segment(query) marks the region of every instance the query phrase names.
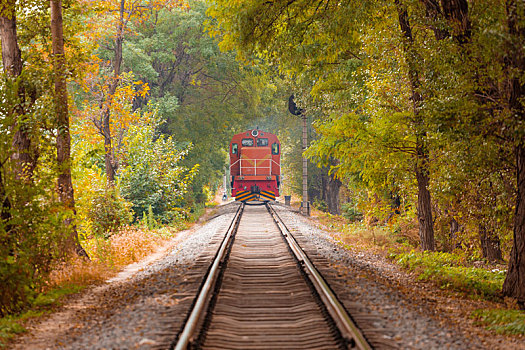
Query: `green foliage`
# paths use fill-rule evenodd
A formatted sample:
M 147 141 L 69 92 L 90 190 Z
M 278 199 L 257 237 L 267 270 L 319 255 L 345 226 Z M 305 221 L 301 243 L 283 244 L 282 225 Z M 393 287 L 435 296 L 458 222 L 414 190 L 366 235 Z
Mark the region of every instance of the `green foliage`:
M 3 347 L 7 345 L 7 341 L 15 335 L 26 332 L 26 329 L 17 322 L 18 321 L 11 318 L 0 318 L 0 348 L 5 348 Z
M 440 252 L 418 252 L 412 251 L 408 253 L 391 253 L 389 257 L 402 267 L 408 269 L 417 273 L 419 279 L 427 281 L 432 281 L 442 288 L 463 292 L 472 295 L 477 295 L 489 299 L 498 299 L 501 297 L 500 292 L 505 276 L 505 271 L 501 271 L 495 270 L 491 271 L 481 268 L 463 266 L 461 261 L 465 258 L 455 254 Z
M 363 215 L 356 206 L 355 204 L 349 203 L 344 203 L 342 206 L 342 216 L 351 221 L 352 222 L 360 221 L 363 219 Z
M 127 202 L 119 193 L 116 189 L 110 187 L 106 187 L 96 191 L 96 195 L 93 197 L 88 215 L 88 217 L 92 224 L 93 233 L 107 237 L 120 227 L 131 223 L 132 219 L 131 203 Z
M 326 202 L 318 198 L 315 198 L 312 203 L 312 204 L 315 208 L 324 212 L 327 212 L 328 210 L 328 208 Z
M 525 312 L 520 310 L 504 310 L 498 309 L 490 310 L 478 309 L 472 313 L 472 318 L 476 319 L 478 324 L 487 326 L 487 329 L 496 331 L 497 333 L 510 334 L 525 335 Z
M 188 9 L 160 9 L 144 23 L 137 24 L 135 28 L 137 35 L 126 37 L 123 64 L 125 68 L 133 71 L 138 78 L 148 83 L 151 89 L 149 103 L 157 107 L 159 120 L 165 121 L 159 128 L 161 133 L 176 140 L 176 148 L 181 152 L 185 145 L 193 145 L 185 154 L 179 165 L 191 169 L 199 163 L 199 171 L 195 176 L 181 205 L 190 206 L 206 201 L 204 187 L 214 187 L 221 183 L 228 157 L 226 150 L 233 134 L 258 125 L 263 129 L 268 117 L 282 117 L 286 112 L 283 98 L 269 75 L 260 67 L 244 66 L 235 60 L 235 52 L 221 52 L 217 43 L 205 30 L 204 22 L 211 20 L 206 14 L 208 3 L 200 1 L 188 1 Z M 158 204 L 151 202 L 155 215 L 159 213 Z M 135 211 L 140 214 L 149 207 L 145 204 Z
M 188 169 L 180 164 L 191 148 L 191 145 L 185 146 L 175 142 L 174 138 L 161 135 L 155 135 L 155 123 L 139 127 L 130 127 L 126 139 L 126 152 L 123 157 L 123 168 L 120 172 L 119 177 L 123 197 L 131 203 L 136 219 L 143 213 L 148 213 L 148 222 L 150 226 L 154 223 L 153 216 L 157 217 L 163 223 L 173 222 L 176 215 L 176 208 L 181 207 L 183 197 L 187 192 L 192 180 L 196 176 L 199 166 L 195 165 L 192 169 Z
M 32 305 L 37 307 L 52 306 L 57 305 L 60 300 L 65 296 L 77 293 L 85 287 L 81 286 L 72 284 L 70 285 L 63 285 L 59 287 L 49 290 L 44 293 L 39 293 L 36 297 L 32 302 Z
M 156 229 L 159 226 L 155 218 L 151 205 L 148 208 L 148 212 L 143 212 L 143 215 L 141 221 L 142 226 L 150 230 Z
M 18 260 L 3 249 L 1 250 L 2 259 L 0 266 L 0 282 L 3 286 L 0 295 L 1 306 L 0 311 L 0 315 L 6 315 L 19 310 L 22 309 L 28 298 L 31 293 L 29 286 L 33 283 L 30 272 L 31 266 L 28 262 Z

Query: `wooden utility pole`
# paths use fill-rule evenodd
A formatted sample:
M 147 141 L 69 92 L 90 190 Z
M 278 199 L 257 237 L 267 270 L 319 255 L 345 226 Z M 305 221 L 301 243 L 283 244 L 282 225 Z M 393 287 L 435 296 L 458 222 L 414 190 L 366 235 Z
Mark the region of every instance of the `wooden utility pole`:
M 225 169 L 225 172 L 223 178 L 223 195 L 222 200 L 225 201 L 227 200 L 228 196 L 227 180 L 229 172 L 228 169 Z
M 301 116 L 303 121 L 302 140 L 302 154 L 306 151 L 308 145 L 307 142 L 307 117 L 303 110 L 297 107 L 294 101 L 294 96 L 293 94 L 289 97 L 288 106 L 289 110 L 291 114 L 297 116 Z M 303 167 L 303 172 L 302 177 L 303 189 L 302 202 L 300 210 L 301 214 L 308 216 L 310 215 L 310 211 L 308 199 L 308 195 L 307 176 L 308 178 L 307 159 L 302 155 Z
M 306 151 L 308 145 L 307 140 L 307 117 L 303 112 L 301 114 L 303 120 L 302 143 L 302 152 L 303 172 L 302 176 L 303 190 L 301 212 L 303 215 L 308 216 L 310 215 L 310 211 L 308 199 L 308 188 L 307 184 L 308 180 L 308 175 L 307 160 L 303 153 Z

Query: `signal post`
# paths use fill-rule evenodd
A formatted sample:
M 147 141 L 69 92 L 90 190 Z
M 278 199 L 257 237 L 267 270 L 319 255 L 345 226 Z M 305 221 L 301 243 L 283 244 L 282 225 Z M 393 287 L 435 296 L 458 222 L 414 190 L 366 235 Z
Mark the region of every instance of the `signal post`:
M 294 95 L 292 94 L 289 99 L 288 107 L 291 114 L 302 117 L 303 124 L 302 133 L 302 153 L 304 154 L 308 146 L 307 141 L 307 117 L 303 109 L 297 108 L 297 107 L 294 101 Z M 301 214 L 306 216 L 310 216 L 310 211 L 308 198 L 307 175 L 308 177 L 307 161 L 306 157 L 302 156 L 303 169 L 302 176 L 303 191 L 302 196 L 302 203 L 300 209 Z
M 303 192 L 303 196 L 302 194 L 303 199 L 301 207 L 301 213 L 306 216 L 310 216 L 310 210 L 308 198 L 308 189 L 307 185 L 308 179 L 308 175 L 307 160 L 304 154 L 308 146 L 307 141 L 307 117 L 303 112 L 301 114 L 303 120 L 302 143 L 302 148 L 303 156 L 302 154 L 303 169 L 302 176 Z

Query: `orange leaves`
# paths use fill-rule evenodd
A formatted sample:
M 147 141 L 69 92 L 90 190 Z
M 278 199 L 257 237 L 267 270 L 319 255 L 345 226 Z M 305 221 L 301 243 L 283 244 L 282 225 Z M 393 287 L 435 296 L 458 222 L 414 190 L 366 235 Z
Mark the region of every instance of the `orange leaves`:
M 109 108 L 111 114 L 110 127 L 111 135 L 116 138 L 117 144 L 122 143 L 122 136 L 125 132 L 132 125 L 147 123 L 150 121 L 149 114 L 142 115 L 137 111 L 132 111 L 132 103 L 134 98 L 138 97 L 145 98 L 149 93 L 150 89 L 147 83 L 140 81 L 133 81 L 133 73 L 123 73 L 119 78 L 119 83 L 113 95 L 109 95 L 109 86 L 108 82 L 115 78 L 101 75 L 101 69 L 104 63 L 99 59 L 95 57 L 85 72 L 84 79 L 78 83 L 87 94 L 87 98 L 83 101 L 81 110 L 77 110 L 74 121 L 75 125 L 74 132 L 90 143 L 95 144 L 103 140 L 102 133 L 102 124 L 101 117 L 105 108 Z
M 80 86 L 85 93 L 89 93 L 90 91 L 95 89 L 95 87 L 99 85 L 99 74 L 101 67 L 103 63 L 101 59 L 94 55 L 91 55 L 90 60 L 83 65 L 83 76 L 75 82 Z
M 179 8 L 186 9 L 190 6 L 183 0 L 80 0 L 94 11 L 96 15 L 92 17 L 89 22 L 92 29 L 92 38 L 96 40 L 105 35 L 114 35 L 121 24 L 124 35 L 134 35 L 132 28 L 144 23 L 156 12 L 162 9 L 170 9 Z M 129 26 L 130 22 L 136 26 Z
M 143 99 L 149 93 L 150 89 L 148 84 L 143 82 L 139 80 L 133 83 L 139 90 L 137 90 L 137 96 L 141 96 Z

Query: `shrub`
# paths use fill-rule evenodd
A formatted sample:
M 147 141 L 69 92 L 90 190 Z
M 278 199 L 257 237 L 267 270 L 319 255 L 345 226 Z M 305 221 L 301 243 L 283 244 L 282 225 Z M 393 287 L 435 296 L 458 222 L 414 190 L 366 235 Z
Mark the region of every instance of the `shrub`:
M 131 210 L 131 204 L 124 200 L 115 189 L 107 187 L 103 189 L 98 190 L 92 201 L 88 216 L 92 223 L 92 227 L 95 234 L 100 235 L 109 236 L 111 232 L 122 226 L 129 224 L 133 218 Z
M 352 222 L 361 221 L 363 218 L 363 214 L 357 209 L 356 205 L 355 205 L 351 203 L 343 203 L 341 207 L 342 209 L 342 216 Z
M 190 185 L 198 170 L 198 164 L 189 169 L 180 164 L 191 149 L 191 145 L 177 143 L 172 137 L 159 136 L 155 134 L 155 124 L 141 127 L 131 127 L 128 134 L 127 149 L 123 156 L 122 167 L 119 176 L 123 197 L 130 202 L 135 213 L 135 220 L 140 220 L 140 216 L 151 211 L 155 215 L 155 219 L 165 224 L 170 223 L 173 215 L 174 208 L 179 207 Z
M 312 206 L 319 210 L 324 212 L 328 212 L 328 207 L 325 201 L 321 199 L 315 197 L 312 203 Z
M 42 189 L 39 184 L 30 184 L 12 183 L 8 190 L 11 198 L 16 198 L 9 211 L 9 219 L 5 221 L 0 220 L 0 317 L 23 310 L 33 295 L 39 292 L 42 286 L 42 281 L 47 275 L 50 269 L 50 262 L 58 258 L 62 258 L 65 253 L 64 247 L 65 245 L 64 238 L 67 234 L 62 221 L 70 214 L 63 211 L 62 207 L 53 202 Z M 17 190 L 17 197 L 12 191 Z
M 14 320 L 10 318 L 0 318 L 0 349 L 7 344 L 3 342 L 11 338 L 16 334 L 22 333 L 27 330 Z

